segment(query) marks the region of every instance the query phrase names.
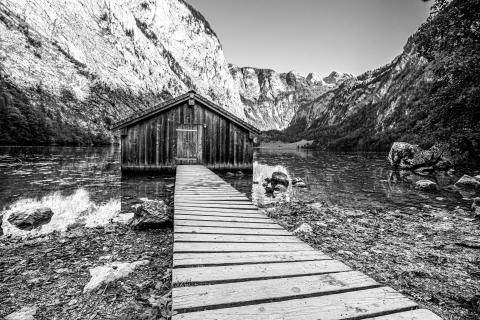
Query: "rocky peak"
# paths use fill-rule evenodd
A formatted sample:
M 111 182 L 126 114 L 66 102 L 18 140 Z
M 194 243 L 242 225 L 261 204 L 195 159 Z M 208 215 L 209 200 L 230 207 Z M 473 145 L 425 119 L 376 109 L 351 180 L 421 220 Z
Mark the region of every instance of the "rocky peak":
M 290 137 L 306 138 L 314 140 L 317 147 L 333 149 L 348 149 L 387 150 L 394 141 L 404 140 L 409 143 L 428 145 L 442 144 L 457 145 L 459 139 L 465 142 L 459 143 L 458 153 L 479 154 L 480 141 L 478 105 L 471 98 L 474 91 L 479 87 L 478 78 L 472 70 L 478 70 L 478 33 L 471 27 L 478 24 L 478 15 L 471 14 L 473 9 L 478 7 L 478 0 L 454 0 L 437 2 L 441 5 L 407 42 L 402 53 L 390 63 L 355 77 L 334 72 L 324 79 L 328 84 L 343 78 L 349 79 L 341 85 L 299 108 L 287 131 Z M 470 165 L 479 161 L 477 156 L 476 160 L 466 160 Z
M 353 78 L 353 75 L 346 73 L 341 73 L 334 71 L 332 71 L 328 76 L 323 78 L 323 81 L 328 84 L 337 84 L 350 78 Z
M 319 76 L 313 73 L 309 73 L 306 77 L 295 71 L 290 71 L 286 73 L 279 73 L 270 69 L 261 69 L 249 67 L 239 67 L 230 63 L 229 68 L 235 83 L 239 91 L 241 99 L 245 107 L 244 111 L 247 119 L 258 127 L 265 130 L 276 129 L 283 129 L 289 124 L 297 110 L 301 105 L 310 101 L 329 90 L 336 88 L 343 80 L 342 74 L 339 78 L 334 84 L 325 84 Z
M 323 80 L 318 74 L 314 73 L 309 73 L 306 78 L 307 83 L 311 84 L 309 85 L 324 84 L 324 82 Z

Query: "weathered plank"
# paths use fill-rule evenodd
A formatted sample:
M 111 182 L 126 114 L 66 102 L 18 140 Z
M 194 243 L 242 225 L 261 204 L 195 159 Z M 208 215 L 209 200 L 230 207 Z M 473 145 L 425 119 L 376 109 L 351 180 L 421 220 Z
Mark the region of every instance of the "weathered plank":
M 357 317 L 363 317 L 379 315 L 396 311 L 403 311 L 409 308 L 416 308 L 416 304 L 399 293 L 388 287 L 384 287 L 315 297 L 249 305 L 237 307 L 217 309 L 186 313 L 181 313 L 173 316 L 172 320 L 191 320 L 195 319 L 210 320 L 226 319 L 233 320 L 262 320 L 266 319 L 271 320 L 319 320 L 353 319 Z
M 251 218 L 251 214 L 256 215 L 258 215 L 262 217 L 267 218 L 267 216 L 261 213 L 257 210 L 249 209 L 239 209 L 217 208 L 212 208 L 190 207 L 186 207 L 179 205 L 178 206 L 175 211 L 179 213 L 184 212 L 202 212 L 209 213 L 207 212 L 228 213 L 234 213 L 245 214 Z
M 176 214 L 174 219 L 181 220 L 205 220 L 210 221 L 208 220 L 219 221 L 241 222 L 248 222 L 265 223 L 269 223 L 272 221 L 271 220 L 263 218 L 254 218 L 232 217 L 225 217 L 227 216 L 219 217 L 204 216 L 198 215 Z
M 186 208 L 184 207 L 191 208 L 216 208 L 235 209 L 249 209 L 253 210 L 258 211 L 257 207 L 253 206 L 252 204 L 238 203 L 188 203 L 184 202 L 180 201 L 176 206 L 176 207 L 181 208 Z
M 257 243 L 253 245 L 252 243 L 201 243 L 179 242 L 174 242 L 174 252 L 260 252 L 289 251 L 308 250 L 312 248 L 304 243 Z
M 231 191 L 229 192 L 207 191 L 195 191 L 187 192 L 179 191 L 177 194 L 177 196 L 189 195 L 194 196 L 236 196 L 241 195 L 245 196 L 244 194 L 236 192 Z
M 250 235 L 291 235 L 288 231 L 281 229 L 260 229 L 238 228 L 232 228 L 210 227 L 201 227 L 179 226 L 177 225 L 175 228 L 175 233 L 181 233 L 204 234 L 227 234 Z
M 246 198 L 244 194 L 229 195 L 215 196 L 202 195 L 202 196 L 191 195 L 190 193 L 186 194 L 183 194 L 181 197 L 177 195 L 173 196 L 176 197 L 181 198 L 187 201 L 195 201 L 199 200 L 204 201 L 236 201 L 252 203 L 251 202 L 248 198 Z
M 215 265 L 240 264 L 244 264 L 276 262 L 290 262 L 299 261 L 322 260 L 330 260 L 330 257 L 318 251 L 310 250 L 303 251 L 299 250 L 298 251 L 258 252 L 228 252 L 206 253 L 176 253 L 173 258 L 175 266 Z
M 194 186 L 176 186 L 179 190 L 180 191 L 184 192 L 193 191 L 211 191 L 224 190 L 228 190 L 234 192 L 240 192 L 234 188 L 230 186 L 229 187 L 221 185 L 222 184 L 212 183 L 205 183 L 205 184 Z
M 252 223 L 238 222 L 232 223 L 234 222 L 216 221 L 188 220 L 178 220 L 174 219 L 174 226 L 207 226 L 211 227 L 234 228 L 239 228 L 262 229 L 279 229 L 283 230 L 284 229 L 277 224 L 273 223 Z
M 261 242 L 268 243 L 301 243 L 301 241 L 297 238 L 293 236 L 282 236 L 260 235 L 226 235 L 204 234 L 185 234 L 175 233 L 174 237 L 174 241 L 195 242 L 224 242 L 255 243 Z
M 214 266 L 183 268 L 177 269 L 174 274 L 172 279 L 173 283 L 204 282 L 210 282 L 230 280 L 236 281 L 250 279 L 258 279 L 276 277 L 288 277 L 300 275 L 308 275 L 348 271 L 351 269 L 341 262 L 334 260 L 320 260 L 318 261 L 284 262 L 278 263 L 266 263 L 223 266 Z M 296 243 L 289 244 L 285 243 L 284 245 L 296 245 Z
M 217 284 L 191 287 L 192 286 L 173 288 L 172 293 L 176 303 L 174 309 L 182 309 L 239 303 L 255 303 L 259 301 L 317 294 L 331 294 L 353 290 L 378 286 L 378 283 L 369 277 L 357 271 L 351 271 L 332 274 L 316 275 L 263 280 L 228 283 Z
M 205 196 L 197 196 L 193 197 L 179 196 L 173 198 L 180 203 L 189 205 L 194 204 L 205 204 L 205 205 L 209 204 L 226 205 L 234 205 L 236 204 L 245 206 L 246 205 L 252 205 L 251 201 L 245 198 L 245 196 L 231 196 L 237 198 L 224 198 L 225 196 Z
M 221 216 L 238 217 L 248 217 L 257 218 L 268 219 L 267 217 L 261 214 L 252 212 L 232 211 L 227 212 L 221 211 L 213 211 L 191 210 L 181 210 L 179 209 L 176 211 L 178 215 L 179 214 L 197 215 L 204 216 L 216 216 L 223 217 Z
M 403 312 L 391 314 L 384 316 L 369 318 L 369 320 L 442 320 L 442 319 L 432 312 L 428 310 L 424 309 L 416 309 L 418 310 L 414 310 Z

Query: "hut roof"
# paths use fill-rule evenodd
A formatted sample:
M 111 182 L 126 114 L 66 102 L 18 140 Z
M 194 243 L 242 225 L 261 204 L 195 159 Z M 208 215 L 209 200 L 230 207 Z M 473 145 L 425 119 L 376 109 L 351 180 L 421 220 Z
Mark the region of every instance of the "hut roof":
M 117 122 L 111 126 L 110 130 L 120 129 L 129 126 L 166 110 L 186 101 L 192 98 L 201 103 L 206 107 L 217 113 L 222 115 L 233 122 L 251 132 L 259 134 L 260 130 L 251 125 L 223 108 L 198 94 L 192 90 L 191 91 L 172 99 L 163 102 L 151 108 L 126 118 Z

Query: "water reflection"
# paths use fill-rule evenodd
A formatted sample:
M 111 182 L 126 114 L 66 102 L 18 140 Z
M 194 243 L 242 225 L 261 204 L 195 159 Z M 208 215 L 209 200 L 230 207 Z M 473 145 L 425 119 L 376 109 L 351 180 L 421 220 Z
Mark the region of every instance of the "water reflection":
M 143 199 L 157 199 L 166 200 L 169 193 L 168 185 L 174 183 L 174 176 L 121 176 L 118 147 L 96 148 L 37 147 L 0 147 L 0 217 L 3 213 L 2 226 L 4 234 L 20 236 L 44 234 L 54 231 L 64 231 L 73 225 L 87 227 L 101 226 L 113 222 L 124 223 L 132 217 L 136 204 L 141 203 Z M 31 231 L 20 230 L 9 223 L 8 218 L 13 211 L 41 207 L 49 207 L 54 213 L 50 222 Z
M 119 160 L 119 147 L 97 148 L 31 147 L 0 147 L 0 213 L 4 214 L 2 227 L 5 234 L 23 234 L 28 233 L 12 227 L 7 220 L 12 211 L 39 206 L 48 206 L 54 213 L 51 222 L 32 232 L 41 234 L 57 230 L 65 230 L 70 225 L 79 223 L 86 227 L 104 225 L 112 221 L 126 221 L 133 214 L 135 207 L 145 199 L 169 200 L 175 180 L 173 174 L 160 176 L 134 175 L 122 177 Z M 388 209 L 411 207 L 420 207 L 427 205 L 452 208 L 459 205 L 466 208 L 471 205 L 472 194 L 443 190 L 437 193 L 424 193 L 413 189 L 414 181 L 427 178 L 433 180 L 443 187 L 453 184 L 461 174 L 450 176 L 442 173 L 425 177 L 405 171 L 394 172 L 387 166 L 385 154 L 373 153 L 339 153 L 258 149 L 255 153 L 254 172 L 230 177 L 224 172 L 218 172 L 222 177 L 260 206 L 266 206 L 279 198 L 266 197 L 262 183 L 266 177 L 270 177 L 274 171 L 285 172 L 290 179 L 300 177 L 306 182 L 307 188 L 298 189 L 290 186 L 285 194 L 286 198 L 294 196 L 304 200 L 323 201 L 331 204 L 356 208 L 384 207 Z
M 286 173 L 290 179 L 301 178 L 306 182 L 308 188 L 295 188 L 289 187 L 286 195 L 304 200 L 320 202 L 352 208 L 365 209 L 373 207 L 384 207 L 391 209 L 414 207 L 422 207 L 426 205 L 453 208 L 457 206 L 468 207 L 472 203 L 468 201 L 473 195 L 464 194 L 459 191 L 454 192 L 443 189 L 436 193 L 425 193 L 414 189 L 414 182 L 423 179 L 430 179 L 436 182 L 441 187 L 452 185 L 461 175 L 450 176 L 443 173 L 426 176 L 418 175 L 409 171 L 394 171 L 388 166 L 385 153 L 351 153 L 299 151 L 293 150 L 279 150 L 257 149 L 253 171 L 253 183 L 241 185 L 238 181 L 240 177 L 230 178 L 247 193 L 247 188 L 251 188 L 252 200 L 260 206 L 265 205 L 277 200 L 266 196 L 262 181 L 276 170 Z

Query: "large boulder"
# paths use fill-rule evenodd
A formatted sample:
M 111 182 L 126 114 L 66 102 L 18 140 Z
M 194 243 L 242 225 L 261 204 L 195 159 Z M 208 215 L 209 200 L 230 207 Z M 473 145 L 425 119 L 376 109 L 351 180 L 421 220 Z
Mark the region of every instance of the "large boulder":
M 163 228 L 171 226 L 172 221 L 169 215 L 168 207 L 163 201 L 157 200 L 146 200 L 139 206 L 137 208 L 133 218 L 130 224 L 132 228 L 140 230 L 150 229 L 154 229 Z
M 404 169 L 414 170 L 423 167 L 429 167 L 433 166 L 439 162 L 439 158 L 436 153 L 430 150 L 424 150 L 417 145 L 411 144 L 404 142 L 395 142 L 392 146 L 389 153 L 388 158 L 389 161 L 392 166 L 397 168 Z
M 455 184 L 456 187 L 466 189 L 475 189 L 480 188 L 480 181 L 479 181 L 472 177 L 468 175 L 465 175 L 461 177 Z
M 278 171 L 273 172 L 270 182 L 271 180 L 272 185 L 276 185 L 278 184 L 288 187 L 289 183 L 288 177 L 285 173 Z
M 438 187 L 436 183 L 432 181 L 428 180 L 420 180 L 415 183 L 415 189 L 416 189 L 424 191 L 437 191 L 438 189 Z
M 29 208 L 25 210 L 12 212 L 8 218 L 8 222 L 13 225 L 20 229 L 25 230 L 31 230 L 45 224 L 49 223 L 53 214 L 52 210 L 47 207 L 38 207 L 36 208 Z

